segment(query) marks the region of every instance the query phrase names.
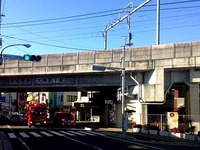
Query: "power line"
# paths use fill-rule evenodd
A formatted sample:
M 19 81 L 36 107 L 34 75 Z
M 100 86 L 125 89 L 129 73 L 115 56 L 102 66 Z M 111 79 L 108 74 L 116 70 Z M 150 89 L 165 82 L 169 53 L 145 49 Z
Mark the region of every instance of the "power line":
M 48 19 L 36 20 L 30 21 L 18 22 L 12 23 L 8 23 L 2 24 L 2 28 L 8 27 L 13 26 L 11 27 L 26 26 L 30 26 L 39 25 L 50 24 L 66 22 L 89 19 L 102 17 L 114 15 L 120 12 L 110 13 L 108 12 L 118 11 L 121 9 L 112 9 L 114 10 L 110 10 L 104 11 L 91 13 L 87 14 L 77 15 L 65 17 L 54 18 Z M 200 1 L 200 0 L 189 0 L 185 1 L 182 1 L 166 3 L 162 3 L 159 5 L 171 5 L 183 3 L 188 3 Z M 181 7 L 176 7 L 174 8 L 167 8 L 162 10 L 178 9 L 181 9 Z M 155 11 L 155 9 L 150 9 L 152 10 L 138 10 L 141 11 Z M 92 15 L 101 14 L 103 13 L 108 13 L 110 14 L 106 14 L 95 16 Z M 155 4 L 150 5 L 145 6 L 143 7 L 156 6 L 156 4 Z M 189 8 L 189 6 L 187 7 L 182 7 L 185 8 Z M 86 16 L 92 16 L 90 17 L 84 17 Z M 195 6 L 194 6 L 192 7 L 197 7 Z M 85 18 L 80 18 L 83 17 Z M 68 19 L 70 20 L 65 20 Z M 34 24 L 29 24 L 32 23 Z M 60 20 L 62 21 L 59 21 Z
M 53 21 L 68 19 L 81 17 L 90 16 L 98 14 L 106 13 L 115 11 L 119 11 L 121 9 L 112 9 L 114 10 L 110 10 L 98 12 L 91 13 L 79 15 L 70 16 L 66 17 L 53 18 L 49 19 L 35 20 L 31 21 L 19 22 L 11 23 L 3 24 L 1 25 L 5 25 L 10 24 L 8 25 L 17 24 L 24 24 L 29 23 L 40 22 Z
M 120 10 L 118 9 L 113 9 L 115 10 L 104 11 L 102 11 L 110 14 L 97 15 L 99 14 L 99 12 L 93 13 L 91 13 L 97 16 L 89 16 L 92 14 L 86 14 L 73 16 L 65 17 L 56 18 L 52 18 L 48 24 L 51 24 L 51 22 L 55 22 L 57 18 L 60 22 L 58 23 L 61 23 L 71 21 L 80 21 L 82 18 L 83 20 L 90 19 L 104 17 L 112 15 L 117 13 L 108 13 L 110 12 Z M 42 20 L 37 20 L 33 21 L 33 24 L 31 25 L 31 21 L 25 22 L 25 25 L 16 24 L 17 26 L 13 25 L 15 24 L 13 22 L 12 27 L 23 27 L 26 26 L 26 23 L 30 25 L 31 26 L 34 26 L 34 24 L 43 25 L 39 23 L 45 23 L 46 25 L 48 20 L 50 19 L 44 19 Z M 49 46 L 60 48 L 66 48 L 76 50 L 88 50 L 86 49 L 77 48 L 69 47 L 58 46 L 56 45 L 46 44 L 42 42 L 38 42 L 27 40 L 29 41 L 33 43 Z M 181 9 L 188 9 L 200 7 L 200 6 L 195 6 L 177 7 L 177 4 L 175 7 L 171 8 L 163 8 L 160 10 L 164 10 Z M 189 1 L 182 1 L 167 3 L 163 3 L 162 6 L 175 4 L 180 3 L 184 3 L 195 2 L 200 1 L 200 0 L 191 0 Z M 148 9 L 143 10 L 140 10 L 140 12 L 151 11 L 155 11 L 155 9 Z M 30 34 L 40 37 L 37 34 L 30 32 L 27 33 Z M 14 38 L 13 36 L 13 39 L 23 40 L 24 41 L 28 41 L 24 39 L 18 38 Z M 46 37 L 40 36 L 41 39 L 48 39 L 50 38 Z M 152 5 L 148 5 L 145 7 L 153 6 L 157 6 L 154 4 Z M 80 34 L 79 35 L 84 35 L 88 33 L 78 33 Z M 83 37 L 86 38 L 95 38 L 93 37 Z M 76 36 L 76 39 L 80 39 L 82 38 L 77 38 Z M 4 28 L 9 28 L 7 27 L 5 26 Z M 80 17 L 81 17 L 81 19 L 77 18 Z M 8 25 L 11 25 L 11 24 L 8 23 Z M 17 23 L 21 23 L 23 22 L 19 22 Z M 74 35 L 78 35 L 78 34 L 74 34 Z M 28 31 L 23 30 L 26 32 Z M 96 33 L 99 32 L 98 30 Z M 71 37 L 69 38 L 73 39 Z M 11 26 L 8 27 L 10 28 Z M 56 41 L 58 40 L 53 40 Z M 67 19 L 68 17 L 68 21 Z M 44 33 L 43 31 L 42 33 Z M 73 35 L 69 35 L 71 36 Z M 67 20 L 64 20 L 65 19 Z
M 74 19 L 67 20 L 57 21 L 48 22 L 40 23 L 28 24 L 14 25 L 14 23 L 12 24 L 8 23 L 10 24 L 1 24 L 3 25 L 2 28 L 11 28 L 15 27 L 30 26 L 42 25 L 49 24 L 47 25 L 52 24 L 56 24 L 66 22 L 77 21 L 78 19 L 78 21 L 82 20 L 91 19 L 96 18 L 94 19 L 101 17 L 111 16 L 117 13 L 111 13 L 113 14 L 108 14 L 95 16 L 82 18 Z
M 88 51 L 95 51 L 93 50 L 85 49 L 81 48 L 77 48 L 64 46 L 49 44 L 48 44 L 40 42 L 31 41 L 31 40 L 22 39 L 14 37 L 9 37 L 5 35 L 1 35 L 7 38 L 11 38 L 19 40 L 24 41 L 31 43 L 33 43 L 43 45 L 53 47 L 65 49 L 77 50 Z

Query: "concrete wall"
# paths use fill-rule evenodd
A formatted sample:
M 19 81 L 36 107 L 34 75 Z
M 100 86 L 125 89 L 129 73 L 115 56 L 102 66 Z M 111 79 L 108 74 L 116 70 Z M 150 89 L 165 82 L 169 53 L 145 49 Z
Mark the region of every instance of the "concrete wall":
M 147 103 L 150 102 L 160 102 L 164 101 L 164 93 L 163 95 L 164 91 L 164 68 L 156 68 L 156 69 L 149 72 L 146 76 L 147 77 L 145 82 L 146 83 L 142 85 L 143 89 L 142 87 L 142 99 L 144 103 L 147 102 Z
M 190 82 L 191 80 L 190 87 L 190 109 L 189 109 L 192 116 L 191 115 L 192 122 L 193 120 L 193 125 L 197 126 L 196 127 L 196 132 L 199 131 L 200 131 L 200 116 L 199 118 L 200 112 L 200 72 L 199 70 L 191 69 L 190 72 Z
M 111 67 L 121 67 L 121 49 L 112 49 L 114 50 L 91 51 L 85 52 L 71 53 L 44 55 L 42 55 L 42 60 L 39 62 L 35 62 L 29 61 L 31 62 L 20 60 L 11 60 L 5 59 L 3 64 L 0 68 L 1 75 L 7 75 L 38 74 L 42 74 L 46 73 L 50 74 L 54 73 L 73 73 L 88 72 L 92 72 L 91 67 L 92 64 L 99 64 Z M 173 44 L 157 45 L 142 47 L 126 48 L 126 70 L 149 70 L 154 69 L 158 67 L 169 68 L 192 67 L 200 67 L 200 42 L 191 42 L 189 43 L 181 43 Z

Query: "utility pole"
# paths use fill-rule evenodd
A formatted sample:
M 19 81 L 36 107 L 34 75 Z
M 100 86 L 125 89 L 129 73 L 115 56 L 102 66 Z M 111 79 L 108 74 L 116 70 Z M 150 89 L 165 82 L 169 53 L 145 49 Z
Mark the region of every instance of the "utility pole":
M 122 88 L 121 86 L 122 90 L 121 88 L 122 92 L 122 134 L 124 137 L 127 129 L 126 125 L 127 126 L 126 116 L 125 111 L 125 44 L 122 49 L 122 59 L 121 57 L 122 61 L 122 69 L 121 67 L 122 71 L 122 75 L 121 73 L 122 81 Z
M 114 23 L 104 29 L 104 35 L 103 33 L 104 39 L 104 49 L 107 49 L 107 31 L 112 28 L 116 25 L 123 21 L 125 19 L 129 17 L 131 16 L 129 15 L 131 15 L 145 5 L 152 0 L 147 0 L 140 5 L 134 9 L 129 13 L 123 17 L 119 19 Z
M 130 46 L 132 45 L 131 41 L 132 37 L 132 35 L 130 32 L 128 35 L 128 43 L 126 43 L 126 37 L 125 39 L 125 43 L 122 49 L 122 58 L 121 56 L 122 63 L 121 68 L 122 74 L 121 72 L 122 84 L 121 91 L 122 97 L 121 95 L 122 99 L 121 97 L 122 103 L 122 134 L 124 137 L 127 129 L 127 117 L 125 111 L 125 106 L 126 108 L 125 103 L 125 77 L 126 79 L 125 75 L 126 65 L 126 59 L 125 61 L 126 55 L 126 46 Z
M 157 23 L 156 36 L 156 44 L 159 45 L 160 43 L 160 0 L 157 0 L 157 21 L 156 25 Z
M 4 17 L 4 16 L 1 11 L 2 1 L 3 0 L 0 0 L 0 48 L 2 48 L 2 41 L 1 28 L 2 21 L 2 17 Z
M 2 20 L 1 7 L 2 0 L 0 0 L 0 48 L 2 48 L 2 41 L 1 28 Z

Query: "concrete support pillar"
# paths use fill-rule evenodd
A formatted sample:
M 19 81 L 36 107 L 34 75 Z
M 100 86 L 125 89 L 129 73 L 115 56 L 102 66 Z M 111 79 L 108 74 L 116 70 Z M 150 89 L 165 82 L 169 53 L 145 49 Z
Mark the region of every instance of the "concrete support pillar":
M 164 100 L 164 69 L 162 68 L 157 68 L 153 70 L 146 73 L 144 77 L 144 84 L 142 84 L 142 88 L 141 97 L 144 103 L 159 102 L 163 102 Z
M 199 93 L 199 84 L 190 84 L 190 105 L 189 110 L 190 110 L 189 114 L 194 115 L 199 115 L 200 113 L 200 105 L 199 98 L 200 100 Z
M 136 123 L 139 124 L 147 124 L 147 105 L 145 104 L 143 104 L 139 102 L 137 102 L 136 105 Z
M 147 104 L 143 104 L 142 107 L 142 111 L 143 109 L 142 113 L 141 118 L 142 116 L 141 120 L 141 124 L 143 124 L 143 125 L 148 123 L 147 118 L 148 120 L 148 116 L 147 109 L 148 111 L 147 106 Z
M 199 92 L 200 94 L 199 88 L 199 84 L 190 84 L 190 102 L 189 102 L 190 104 L 188 109 L 190 116 L 191 114 L 191 119 L 193 120 L 192 125 L 196 127 L 195 132 L 196 134 L 200 129 L 199 115 L 200 113 L 200 98 L 199 94 L 200 96 Z
M 188 103 L 189 107 L 188 105 L 188 114 L 191 115 L 193 122 L 193 126 L 195 126 L 196 127 L 195 132 L 198 133 L 196 132 L 200 130 L 199 113 L 200 115 L 200 71 L 192 70 L 191 68 L 190 73 L 190 82 L 191 80 L 190 87 L 190 99 Z
M 101 116 L 100 121 L 103 125 L 104 126 L 106 126 L 107 128 L 108 124 L 108 105 L 105 105 L 104 109 L 102 111 L 102 118 Z
M 115 119 L 116 123 L 116 127 L 122 127 L 122 114 L 121 109 L 122 111 L 122 105 L 120 104 L 116 104 L 116 121 Z
M 137 102 L 136 105 L 136 124 L 141 124 L 142 118 L 142 113 L 143 115 L 142 110 L 143 112 L 142 108 L 142 104 L 139 102 Z

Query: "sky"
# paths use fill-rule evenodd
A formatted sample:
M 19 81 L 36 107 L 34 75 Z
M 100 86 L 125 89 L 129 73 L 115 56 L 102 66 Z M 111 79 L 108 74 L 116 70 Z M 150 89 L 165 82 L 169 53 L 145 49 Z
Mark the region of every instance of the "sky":
M 4 54 L 22 55 L 27 54 L 35 55 L 67 53 L 100 50 L 104 50 L 105 48 L 104 43 L 105 39 L 103 34 L 105 29 L 112 25 L 135 9 L 146 1 L 144 0 L 137 0 L 133 1 L 127 0 L 36 0 L 1 0 L 1 24 L 0 29 L 2 41 L 2 49 L 9 45 L 22 44 L 31 44 L 31 48 L 26 48 L 22 46 L 14 46 L 4 49 Z M 152 0 L 130 15 L 129 20 L 126 18 L 111 28 L 107 32 L 107 49 L 118 49 L 127 44 L 129 32 L 132 34 L 132 47 L 138 47 L 149 46 L 159 44 L 165 44 L 200 41 L 200 8 L 200 0 L 160 0 L 160 40 L 157 44 L 156 35 L 156 19 L 157 13 L 156 8 L 157 0 Z

